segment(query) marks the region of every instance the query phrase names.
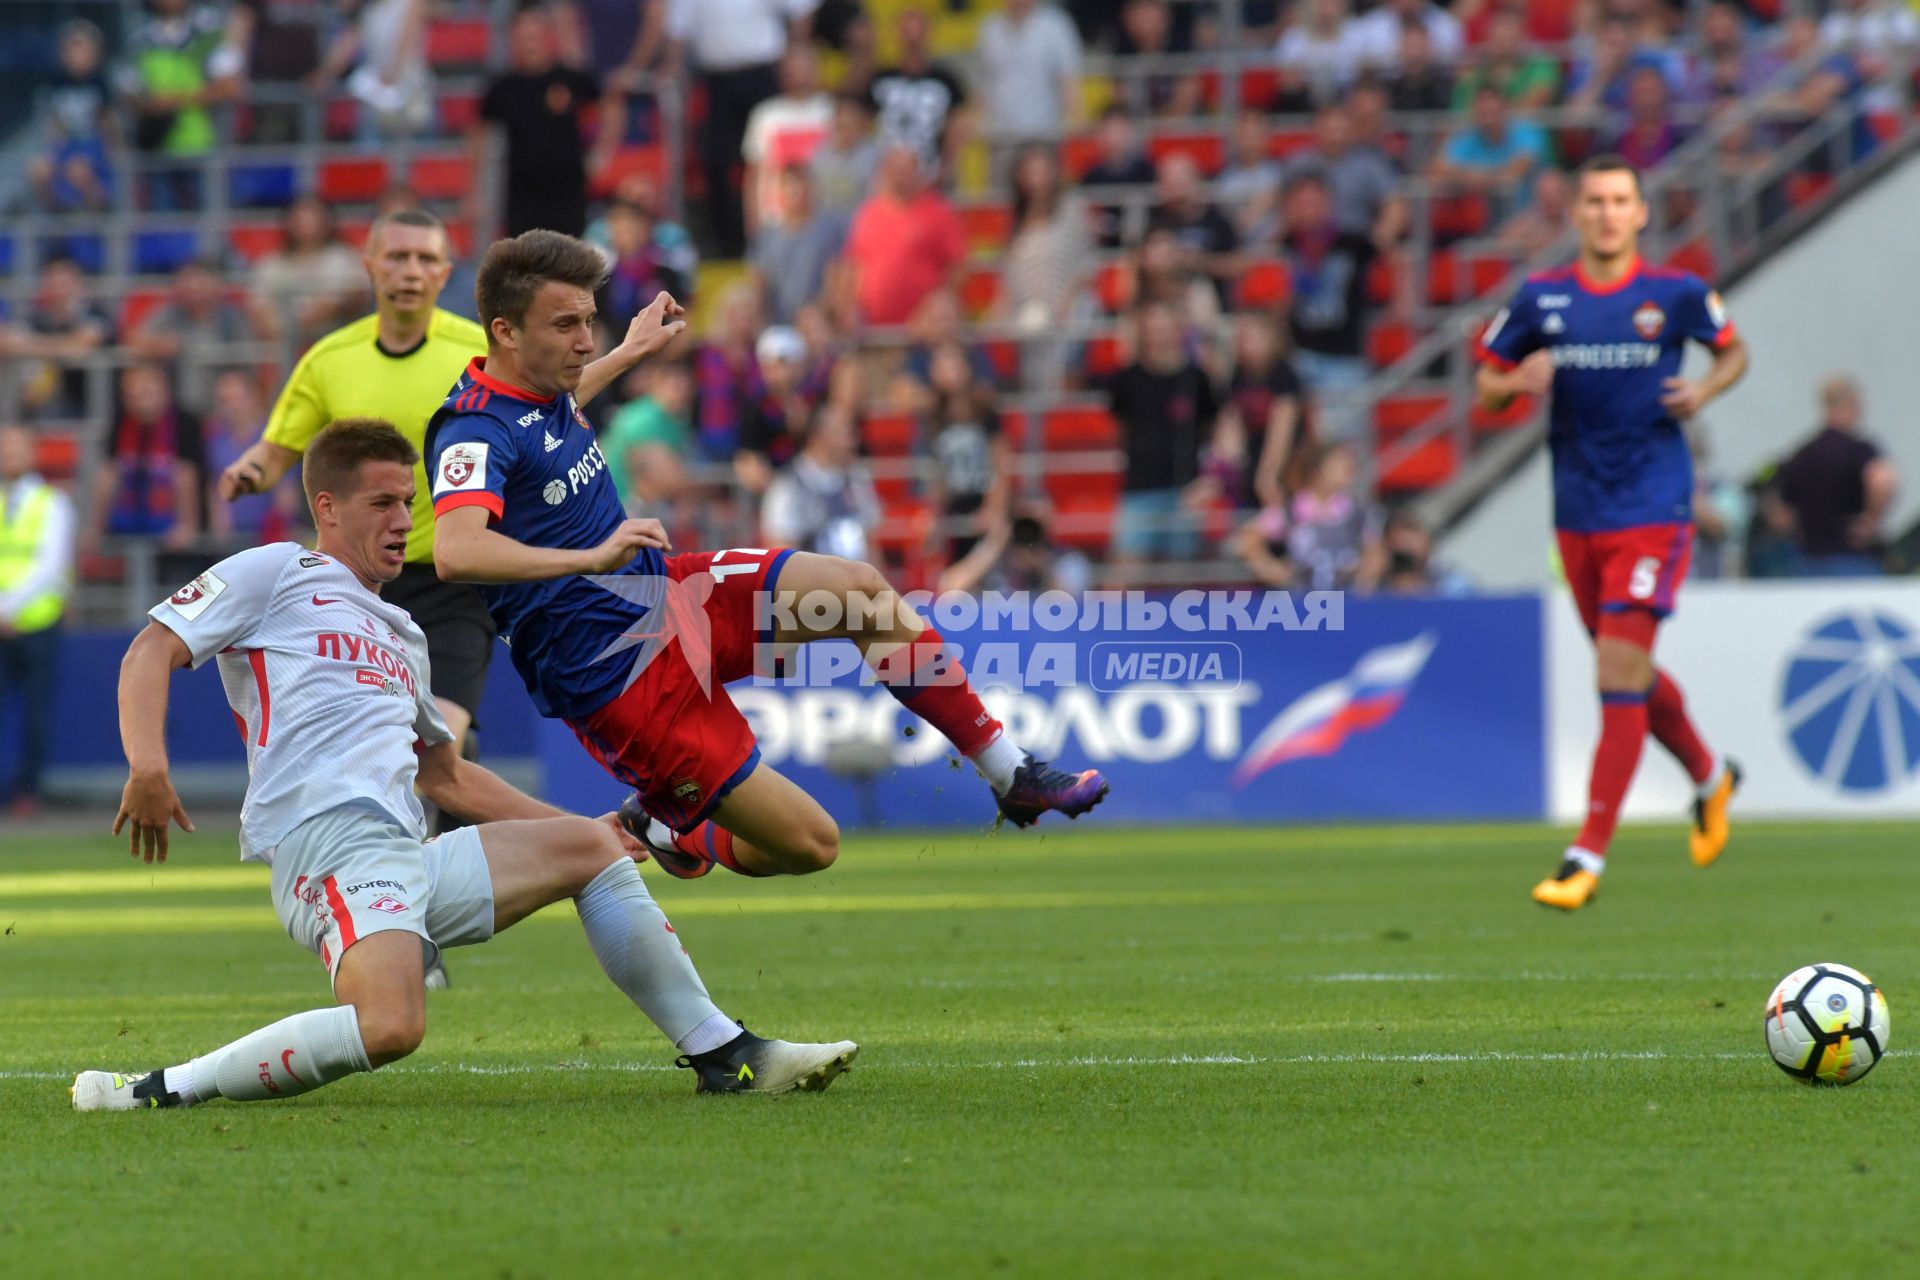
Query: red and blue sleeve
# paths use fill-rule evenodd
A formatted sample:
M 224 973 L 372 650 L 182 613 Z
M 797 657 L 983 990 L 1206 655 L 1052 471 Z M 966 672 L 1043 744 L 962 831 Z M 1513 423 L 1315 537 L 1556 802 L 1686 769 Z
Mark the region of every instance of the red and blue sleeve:
M 513 461 L 513 440 L 499 420 L 483 413 L 464 413 L 441 421 L 433 441 L 438 455 L 428 460 L 436 516 L 464 506 L 482 506 L 497 521 L 504 513 L 504 496 L 508 471 Z
M 1540 346 L 1530 289 L 1524 285 L 1508 304 L 1490 322 L 1476 344 L 1475 353 L 1477 360 L 1503 370 L 1511 369 Z
M 1679 314 L 1681 335 L 1702 343 L 1716 350 L 1724 349 L 1737 335 L 1718 292 L 1697 277 L 1688 277 Z

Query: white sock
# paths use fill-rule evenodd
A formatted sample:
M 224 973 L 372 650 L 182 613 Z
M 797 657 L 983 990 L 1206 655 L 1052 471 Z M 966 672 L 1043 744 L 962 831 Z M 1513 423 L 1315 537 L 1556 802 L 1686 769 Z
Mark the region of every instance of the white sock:
M 198 1104 L 201 1100 L 197 1091 L 193 1085 L 193 1075 L 191 1062 L 166 1068 L 163 1075 L 163 1089 L 179 1098 L 181 1105 L 190 1106 Z
M 970 757 L 996 793 L 1005 793 L 1013 784 L 1015 772 L 1026 762 L 1026 753 L 1017 746 L 1003 730 Z
M 720 1048 L 740 1035 L 742 1028 L 723 1013 L 716 1013 L 675 1044 L 681 1052 L 690 1056 L 704 1053 Z
M 1579 864 L 1582 868 L 1597 875 L 1603 872 L 1605 867 L 1605 856 L 1577 846 L 1572 846 L 1567 849 L 1565 857 Z
M 1696 784 L 1696 794 L 1701 800 L 1709 799 L 1720 784 L 1725 768 L 1724 758 L 1716 754 L 1713 758 L 1712 766 L 1704 782 Z
M 302 1094 L 348 1075 L 371 1070 L 361 1038 L 356 1010 L 351 1005 L 312 1010 L 285 1018 L 180 1067 L 169 1068 L 166 1077 L 170 1088 L 177 1071 L 190 1075 L 190 1091 L 198 1102 L 219 1098 L 248 1101 Z
M 652 898 L 635 863 L 624 856 L 601 873 L 574 899 L 593 952 L 607 976 L 677 1045 L 698 1039 L 714 1019 L 725 1017 L 711 999 L 667 918 Z

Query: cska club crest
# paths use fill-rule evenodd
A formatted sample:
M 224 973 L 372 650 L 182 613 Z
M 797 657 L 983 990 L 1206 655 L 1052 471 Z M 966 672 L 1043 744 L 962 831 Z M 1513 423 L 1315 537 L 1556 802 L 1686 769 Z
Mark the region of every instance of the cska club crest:
M 1664 327 L 1666 317 L 1663 311 L 1650 301 L 1642 304 L 1633 314 L 1632 321 L 1635 329 L 1644 340 L 1651 341 L 1659 336 Z

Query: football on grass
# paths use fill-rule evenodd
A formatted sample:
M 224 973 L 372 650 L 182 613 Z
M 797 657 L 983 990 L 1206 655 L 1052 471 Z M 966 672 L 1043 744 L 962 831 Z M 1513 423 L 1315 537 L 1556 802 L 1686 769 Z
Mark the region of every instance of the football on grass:
M 1786 1074 L 1813 1085 L 1847 1085 L 1859 1081 L 1875 1066 L 1886 1051 L 1890 1028 L 1888 1006 L 1882 993 L 1865 974 L 1839 963 L 1820 963 L 1795 969 L 1774 988 L 1765 1009 L 1765 1038 L 1771 1056 Z

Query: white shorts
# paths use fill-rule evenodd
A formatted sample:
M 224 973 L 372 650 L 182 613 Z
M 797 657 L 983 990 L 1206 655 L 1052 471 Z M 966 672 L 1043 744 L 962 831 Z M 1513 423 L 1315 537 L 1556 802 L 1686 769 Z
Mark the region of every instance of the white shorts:
M 333 979 L 344 954 L 358 939 L 382 931 L 403 930 L 421 937 L 425 964 L 430 967 L 441 948 L 485 942 L 493 935 L 494 905 L 492 884 L 477 827 L 463 827 L 441 838 L 420 842 L 384 812 L 371 806 L 350 804 L 308 818 L 279 843 L 272 861 L 272 893 L 275 909 L 289 936 L 319 957 Z

